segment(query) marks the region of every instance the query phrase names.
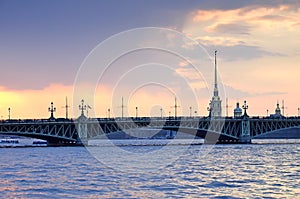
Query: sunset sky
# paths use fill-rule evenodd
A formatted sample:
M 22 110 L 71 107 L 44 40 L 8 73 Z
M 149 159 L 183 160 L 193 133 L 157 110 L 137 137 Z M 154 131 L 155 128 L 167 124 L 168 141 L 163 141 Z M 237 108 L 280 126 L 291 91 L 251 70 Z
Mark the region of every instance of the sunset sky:
M 120 116 L 121 97 L 124 96 L 125 115 L 134 116 L 136 106 L 141 116 L 159 116 L 161 107 L 164 111 L 164 115 L 174 114 L 174 96 L 178 96 L 179 115 L 189 115 L 189 106 L 201 116 L 208 115 L 207 108 L 212 94 L 213 76 L 213 61 L 214 51 L 218 50 L 218 66 L 220 89 L 224 116 L 225 114 L 225 98 L 228 98 L 230 116 L 237 100 L 241 103 L 246 99 L 249 106 L 249 114 L 253 116 L 265 116 L 269 109 L 269 114 L 274 112 L 277 101 L 286 103 L 285 115 L 292 116 L 297 115 L 300 104 L 299 86 L 300 66 L 300 3 L 296 0 L 283 1 L 271 0 L 260 1 L 256 0 L 242 1 L 237 0 L 221 1 L 179 1 L 173 0 L 161 1 L 157 0 L 145 1 L 137 0 L 113 1 L 57 0 L 50 1 L 42 0 L 0 0 L 0 66 L 1 70 L 0 87 L 0 119 L 7 119 L 9 106 L 11 110 L 11 117 L 16 119 L 23 118 L 49 118 L 48 108 L 52 100 L 57 109 L 55 117 L 65 117 L 64 107 L 66 95 L 71 106 L 70 113 L 71 117 L 79 117 L 78 106 L 82 97 L 92 107 L 90 116 L 107 117 L 107 109 L 111 108 L 111 116 Z M 93 71 L 89 71 L 91 77 L 86 77 L 86 82 L 80 85 L 87 93 L 77 93 L 78 79 L 83 72 L 85 64 L 93 55 L 99 45 L 124 35 L 124 40 L 117 41 L 118 45 L 106 47 L 112 53 L 132 44 L 133 40 L 126 40 L 127 34 L 121 32 L 139 28 L 135 33 L 139 34 L 134 40 L 135 44 L 142 47 L 155 46 L 177 49 L 180 53 L 185 54 L 188 59 L 182 59 L 162 51 L 145 50 L 128 54 L 116 60 L 101 78 Z M 163 31 L 158 34 L 140 31 L 144 27 L 160 27 Z M 87 92 L 95 86 L 88 89 L 89 78 L 99 80 L 93 94 Z M 92 63 L 99 68 L 105 57 L 101 53 Z M 196 65 L 200 73 L 195 72 L 192 65 Z M 185 36 L 190 42 L 185 43 Z M 117 34 L 120 36 L 110 37 Z M 202 68 L 204 62 L 206 67 Z

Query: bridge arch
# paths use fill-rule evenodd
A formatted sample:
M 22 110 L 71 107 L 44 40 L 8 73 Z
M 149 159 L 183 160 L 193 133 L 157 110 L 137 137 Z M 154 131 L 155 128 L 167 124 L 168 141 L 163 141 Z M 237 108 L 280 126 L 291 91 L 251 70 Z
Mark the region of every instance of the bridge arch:
M 277 139 L 299 139 L 300 135 L 300 126 L 292 126 L 290 127 L 282 128 L 270 131 L 269 131 L 253 136 L 253 139 L 260 139 L 267 138 L 265 139 L 272 137 L 270 138 Z
M 26 137 L 31 138 L 35 138 L 45 140 L 51 145 L 51 144 L 66 143 L 74 143 L 78 140 L 72 138 L 68 138 L 63 136 L 51 135 L 37 133 L 31 132 L 16 132 L 10 131 L 12 132 L 7 131 L 9 132 L 1 132 L 1 134 L 6 135 L 14 135 Z
M 225 133 L 219 132 L 214 130 L 210 130 L 202 128 L 201 128 L 183 127 L 177 128 L 173 126 L 165 126 L 164 129 L 176 130 L 180 129 L 180 131 L 182 131 L 186 133 L 194 135 L 201 138 L 205 139 L 208 133 L 211 135 L 214 134 L 213 137 L 217 136 L 221 137 L 221 136 L 225 138 L 237 140 L 238 138 L 235 136 Z M 190 132 L 195 132 L 196 130 L 196 134 Z

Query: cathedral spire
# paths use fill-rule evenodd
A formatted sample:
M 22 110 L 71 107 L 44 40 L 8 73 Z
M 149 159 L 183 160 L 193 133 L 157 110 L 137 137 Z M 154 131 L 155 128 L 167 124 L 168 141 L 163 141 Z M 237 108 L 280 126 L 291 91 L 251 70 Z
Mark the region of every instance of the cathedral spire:
M 218 96 L 218 91 L 217 76 L 217 60 L 216 56 L 217 54 L 217 50 L 215 50 L 215 72 L 214 76 L 215 74 L 214 78 L 215 76 L 214 83 L 214 96 Z
M 209 114 L 210 117 L 218 117 L 222 116 L 221 100 L 218 94 L 218 90 L 217 75 L 217 59 L 216 57 L 217 51 L 215 51 L 215 66 L 214 83 L 214 92 L 212 98 L 210 102 L 210 107 L 207 109 L 210 111 Z

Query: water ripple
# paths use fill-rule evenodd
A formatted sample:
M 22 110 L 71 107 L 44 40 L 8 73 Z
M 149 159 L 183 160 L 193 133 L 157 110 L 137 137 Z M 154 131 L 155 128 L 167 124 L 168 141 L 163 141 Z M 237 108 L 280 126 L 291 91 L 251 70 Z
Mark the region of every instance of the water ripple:
M 0 149 L 2 160 L 0 164 L 0 190 L 2 198 L 300 198 L 299 188 L 300 184 L 300 145 L 218 145 L 204 158 L 197 157 L 202 147 L 192 146 L 178 159 L 164 168 L 160 168 L 156 171 L 140 173 L 127 173 L 109 168 L 91 156 L 85 148 L 77 147 L 37 148 L 22 148 Z M 131 146 L 130 150 L 139 153 L 149 149 Z M 136 162 L 128 158 L 127 162 Z

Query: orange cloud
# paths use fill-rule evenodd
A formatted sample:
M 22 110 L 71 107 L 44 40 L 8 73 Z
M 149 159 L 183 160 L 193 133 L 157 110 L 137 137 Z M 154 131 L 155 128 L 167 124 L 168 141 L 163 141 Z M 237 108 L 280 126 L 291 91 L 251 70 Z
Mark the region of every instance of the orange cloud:
M 273 26 L 280 24 L 280 28 L 288 27 L 290 31 L 293 29 L 293 25 L 299 21 L 300 14 L 299 10 L 294 10 L 291 6 L 285 5 L 281 5 L 276 7 L 249 7 L 241 8 L 230 10 L 200 10 L 195 13 L 192 19 L 193 22 L 197 23 L 201 22 L 207 24 L 205 29 L 209 32 L 225 32 L 225 30 L 232 31 L 242 30 L 242 32 L 250 30 L 253 25 L 253 29 L 260 27 L 261 28 L 277 28 Z M 248 28 L 247 23 L 249 26 Z
M 182 61 L 178 64 L 180 67 L 184 67 L 188 65 L 189 63 L 185 61 Z
M 235 37 L 231 37 L 229 36 L 225 37 L 219 36 L 197 36 L 199 37 L 195 37 L 195 41 L 196 40 L 200 43 L 205 45 L 209 45 L 214 44 L 212 45 L 228 46 L 232 46 L 239 45 L 244 43 L 246 43 L 242 41 L 242 40 Z

